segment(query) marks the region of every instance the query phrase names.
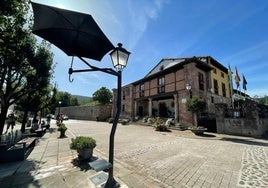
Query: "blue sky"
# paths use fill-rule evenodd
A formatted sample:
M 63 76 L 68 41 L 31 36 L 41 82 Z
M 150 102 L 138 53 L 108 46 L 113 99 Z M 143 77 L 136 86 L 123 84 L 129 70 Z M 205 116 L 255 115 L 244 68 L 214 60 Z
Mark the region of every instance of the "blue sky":
M 228 0 L 119 0 L 32 0 L 36 2 L 85 13 L 91 14 L 102 30 L 114 45 L 121 42 L 126 49 L 131 52 L 127 67 L 123 70 L 123 85 L 131 83 L 142 78 L 163 58 L 169 58 L 199 56 L 211 56 L 227 67 L 229 63 L 234 73 L 236 65 L 241 78 L 243 73 L 248 83 L 246 93 L 253 97 L 254 95 L 261 96 L 268 95 L 268 0 L 240 0 L 238 1 Z M 69 82 L 68 71 L 72 59 L 56 47 L 52 46 L 52 51 L 54 54 L 54 61 L 57 62 L 54 78 L 60 91 L 65 91 L 75 95 L 91 96 L 97 90 L 103 86 L 112 89 L 117 87 L 117 82 L 116 77 L 99 72 L 75 73 L 71 77 L 75 80 L 71 83 Z M 102 67 L 112 67 L 110 57 L 107 53 L 101 62 L 87 59 L 92 65 Z M 75 58 L 73 69 L 85 67 L 81 61 Z

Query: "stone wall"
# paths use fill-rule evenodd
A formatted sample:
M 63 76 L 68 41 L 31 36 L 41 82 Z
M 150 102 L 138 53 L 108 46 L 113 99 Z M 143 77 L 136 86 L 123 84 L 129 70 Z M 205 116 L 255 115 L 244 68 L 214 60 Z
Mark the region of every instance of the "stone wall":
M 266 136 L 267 138 L 268 130 L 268 119 L 260 118 L 258 117 L 258 113 L 256 105 L 252 103 L 250 103 L 244 107 L 244 118 L 226 118 L 225 116 L 227 108 L 225 104 L 217 104 L 215 105 L 216 109 L 216 116 L 217 132 L 219 133 L 235 135 L 247 136 L 258 137 L 262 137 Z
M 107 120 L 110 116 L 111 118 L 112 105 L 97 105 L 95 106 L 80 106 L 62 107 L 60 108 L 60 112 L 67 115 L 70 119 L 87 120 L 96 120 L 97 118 L 102 121 Z M 58 107 L 55 111 L 55 112 L 59 112 L 59 111 Z

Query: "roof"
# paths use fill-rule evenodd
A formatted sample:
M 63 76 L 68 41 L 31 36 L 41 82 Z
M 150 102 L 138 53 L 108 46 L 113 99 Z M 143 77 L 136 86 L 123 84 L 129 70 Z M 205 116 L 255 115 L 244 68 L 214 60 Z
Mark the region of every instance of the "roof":
M 186 60 L 186 58 L 166 58 L 162 59 L 145 77 L 148 77 L 161 71 L 165 70 Z
M 202 61 L 198 58 L 194 56 L 193 57 L 175 58 L 165 58 L 160 61 L 144 78 L 137 81 L 132 84 L 138 84 L 154 77 L 156 77 L 160 75 L 161 74 L 166 74 L 166 73 L 174 71 L 174 69 L 184 68 L 183 67 L 184 65 L 192 62 L 196 62 L 196 65 L 197 67 L 206 71 L 210 71 L 212 69 L 210 65 L 206 62 Z
M 145 78 L 153 75 L 159 72 L 163 71 L 180 64 L 183 65 L 186 63 L 189 63 L 189 59 L 191 62 L 192 60 L 198 63 L 197 65 L 201 65 L 205 66 L 205 64 L 209 65 L 211 63 L 215 66 L 220 67 L 220 66 L 221 64 L 211 57 L 209 56 L 194 56 L 192 57 L 174 58 L 165 58 L 160 61 L 145 77 Z M 223 67 L 223 66 L 221 67 L 222 69 Z
M 200 63 L 202 62 L 208 64 L 208 65 L 210 64 L 218 68 L 227 73 L 228 73 L 228 69 L 225 67 L 220 63 L 216 60 L 210 56 L 195 56 L 191 57 L 175 58 L 165 58 L 160 61 L 145 77 L 145 78 L 157 73 L 164 70 L 174 66 L 178 64 L 182 63 L 187 60 L 190 59 L 197 59 L 201 62 L 198 63 L 202 64 Z

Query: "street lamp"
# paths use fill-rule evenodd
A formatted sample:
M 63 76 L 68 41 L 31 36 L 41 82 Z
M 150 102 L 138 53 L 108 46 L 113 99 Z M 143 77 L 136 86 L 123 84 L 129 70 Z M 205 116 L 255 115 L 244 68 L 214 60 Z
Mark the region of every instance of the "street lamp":
M 122 49 L 122 44 L 120 43 L 118 43 L 118 47 L 115 48 L 110 54 L 113 65 L 114 66 L 116 70 L 121 71 L 126 67 L 129 55 L 130 55 L 130 52 L 129 52 L 123 48 Z
M 61 104 L 63 102 L 59 101 L 58 104 L 59 102 L 59 113 L 57 114 L 60 114 L 60 110 Z
M 91 15 L 57 8 L 36 3 L 32 3 L 34 14 L 34 20 L 33 33 L 50 42 L 61 49 L 68 55 L 77 57 L 87 65 L 90 69 L 73 70 L 72 66 L 73 64 L 73 60 L 69 69 L 69 81 L 74 81 L 70 78 L 73 72 L 82 72 L 99 71 L 113 75 L 118 77 L 118 81 L 117 109 L 114 122 L 110 133 L 109 168 L 109 176 L 105 187 L 113 187 L 117 185 L 113 177 L 113 164 L 114 136 L 120 114 L 121 108 L 121 73 L 127 63 L 130 52 L 129 52 L 123 48 L 121 43 L 115 48 L 99 27 Z M 83 58 L 87 58 L 100 61 L 105 54 L 112 49 L 110 54 L 112 59 L 113 64 L 116 70 L 109 68 L 101 68 L 93 66 Z M 53 22 L 43 22 L 46 20 L 53 19 Z
M 121 99 L 122 77 L 122 70 L 126 67 L 130 52 L 123 48 L 121 43 L 118 43 L 118 47 L 114 48 L 111 52 L 110 54 L 113 65 L 116 70 L 109 68 L 100 68 L 93 66 L 81 57 L 77 57 L 81 60 L 87 65 L 89 66 L 89 69 L 77 70 L 73 70 L 71 66 L 71 68 L 69 68 L 69 75 L 76 72 L 82 72 L 99 71 L 110 74 L 116 76 L 117 76 L 118 80 L 117 85 L 117 106 L 116 113 L 114 119 L 112 128 L 110 133 L 109 152 L 109 162 L 110 164 L 108 170 L 108 179 L 104 187 L 108 188 L 109 187 L 117 187 L 121 186 L 115 181 L 113 174 L 114 160 L 114 138 L 119 118 L 121 110 Z M 94 162 L 92 162 L 90 166 L 94 168 Z M 106 165 L 105 163 L 104 166 Z
M 118 75 L 118 81 L 117 85 L 118 89 L 117 94 L 117 108 L 115 117 L 113 122 L 113 126 L 110 133 L 110 137 L 109 154 L 109 161 L 112 165 L 109 169 L 108 173 L 109 173 L 108 179 L 105 185 L 105 187 L 119 187 L 118 183 L 114 180 L 113 174 L 114 148 L 114 137 L 119 118 L 121 110 L 121 96 L 122 80 L 121 71 L 126 67 L 128 59 L 130 52 L 129 52 L 123 48 L 121 43 L 118 43 L 118 47 L 115 48 L 110 54 L 112 61 L 113 65 L 117 71 Z
M 186 89 L 189 93 L 190 98 L 192 98 L 192 96 L 191 85 L 187 83 L 186 85 Z

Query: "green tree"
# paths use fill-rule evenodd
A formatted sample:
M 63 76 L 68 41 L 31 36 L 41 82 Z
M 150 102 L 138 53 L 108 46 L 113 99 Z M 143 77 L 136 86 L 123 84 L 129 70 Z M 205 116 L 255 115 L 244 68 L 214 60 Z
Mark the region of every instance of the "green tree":
M 198 97 L 191 97 L 193 98 L 188 98 L 185 104 L 186 109 L 192 112 L 194 116 L 194 126 L 197 126 L 197 116 L 206 109 L 206 103 L 205 99 Z
M 73 96 L 71 96 L 70 102 L 70 106 L 78 106 L 79 104 L 78 105 L 78 101 L 77 97 Z
M 63 107 L 72 106 L 76 106 L 78 105 L 78 101 L 77 97 L 70 94 L 71 93 L 65 92 L 59 91 L 58 93 L 57 91 L 56 98 L 58 104 L 57 107 L 59 106 L 59 101 L 61 101 L 61 102 L 60 106 Z
M 100 89 L 93 93 L 93 99 L 94 101 L 98 101 L 101 104 L 107 104 L 111 103 L 112 99 L 113 96 L 111 91 L 105 87 L 101 87 Z
M 43 41 L 39 47 L 38 45 L 35 55 L 32 59 L 33 62 L 30 64 L 35 68 L 27 76 L 28 92 L 16 103 L 20 105 L 24 110 L 24 114 L 21 129 L 23 133 L 25 129 L 25 124 L 27 119 L 28 111 L 30 110 L 35 112 L 36 115 L 38 111 L 43 112 L 47 107 L 48 109 L 51 104 L 52 95 L 51 94 L 52 88 L 50 84 L 53 73 L 53 55 L 50 51 L 50 45 L 44 41 Z
M 2 134 L 8 109 L 10 105 L 17 103 L 23 103 L 23 99 L 27 101 L 27 97 L 36 98 L 38 92 L 40 93 L 39 97 L 44 94 L 44 90 L 38 90 L 41 88 L 34 88 L 37 87 L 36 83 L 40 84 L 37 86 L 46 85 L 49 79 L 46 79 L 42 71 L 48 74 L 43 68 L 47 68 L 43 61 L 42 54 L 47 54 L 47 49 L 43 49 L 41 44 L 38 48 L 36 41 L 31 32 L 31 19 L 28 14 L 29 8 L 29 4 L 28 0 L 23 1 L 13 0 L 2 0 L 0 3 L 0 46 L 1 44 L 0 53 L 0 63 L 1 67 L 0 74 L 0 97 L 1 103 L 0 126 L 0 134 Z M 40 52 L 44 50 L 45 53 Z M 51 62 L 51 59 L 47 60 Z
M 265 95 L 264 97 L 260 98 L 259 99 L 259 103 L 264 105 L 268 105 L 268 96 Z
M 27 81 L 24 75 L 31 70 L 31 66 L 28 60 L 32 58 L 34 53 L 34 44 L 33 39 L 30 35 L 30 31 L 24 28 L 27 23 L 26 13 L 28 12 L 29 6 L 26 0 L 21 2 L 14 0 L 2 0 L 0 6 L 0 42 L 1 46 L 0 51 L 0 62 L 1 66 L 0 75 L 0 97 L 1 103 L 0 126 L 0 134 L 2 134 L 5 122 L 6 115 L 8 110 L 9 106 L 18 101 L 27 91 Z
M 48 113 L 54 114 L 55 110 L 57 106 L 57 98 L 56 98 L 58 90 L 57 89 L 56 85 L 54 85 L 54 87 L 52 89 L 52 94 L 49 107 L 47 108 L 49 108 L 49 112 Z

